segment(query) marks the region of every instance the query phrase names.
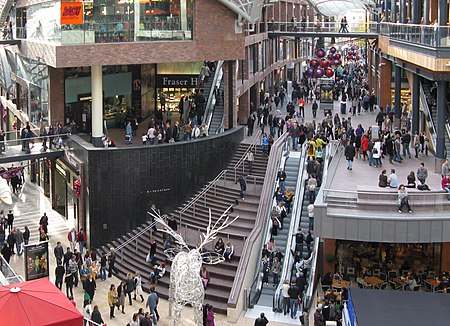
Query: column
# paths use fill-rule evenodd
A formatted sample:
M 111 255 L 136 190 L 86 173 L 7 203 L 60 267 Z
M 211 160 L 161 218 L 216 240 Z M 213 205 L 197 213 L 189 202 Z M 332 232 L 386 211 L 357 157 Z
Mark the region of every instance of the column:
M 399 12 L 400 19 L 400 23 L 406 23 L 406 0 L 400 0 L 400 9 L 399 7 L 400 14 Z
M 431 0 L 424 0 L 423 4 L 423 8 L 424 16 L 423 15 L 424 21 L 424 25 L 429 25 L 430 21 L 429 17 L 431 16 L 429 15 L 430 9 L 430 5 L 429 1 Z
M 92 105 L 92 144 L 97 147 L 103 147 L 102 136 L 103 138 L 103 99 L 102 70 L 102 66 L 95 65 L 97 66 L 91 66 L 91 83 Z
M 396 0 L 391 0 L 391 22 L 397 22 L 397 11 Z
M 419 81 L 419 77 L 418 75 L 413 73 L 412 86 L 412 132 L 413 136 L 417 131 L 418 134 L 419 130 L 419 110 L 420 112 L 419 104 L 420 92 Z
M 440 0 L 427 0 L 425 1 L 429 2 L 429 9 L 430 21 L 431 25 L 437 18 L 438 20 L 438 1 Z
M 394 130 L 400 130 L 401 128 L 401 114 L 402 110 L 401 103 L 401 67 L 396 65 L 395 68 L 395 83 L 394 114 Z
M 439 0 L 438 7 L 438 18 L 439 30 L 438 35 L 439 39 L 436 44 L 439 46 L 441 42 L 440 40 L 446 37 L 447 33 L 447 28 L 443 28 L 447 26 L 448 20 L 448 13 L 447 0 Z
M 445 81 L 438 81 L 437 84 L 437 117 L 436 122 L 437 120 L 436 132 L 437 136 L 436 147 L 436 159 L 445 159 L 446 155 L 445 144 L 446 131 L 445 128 L 447 101 L 446 102 L 447 84 L 449 84 Z
M 380 107 L 384 107 L 385 108 L 388 103 L 392 107 L 393 103 L 391 103 L 391 90 L 392 68 L 392 62 L 386 59 L 381 58 L 379 67 L 380 71 L 379 76 L 379 90 L 380 88 L 379 103 Z
M 419 24 L 421 19 L 421 1 L 419 0 L 411 0 L 412 12 L 412 23 L 415 24 Z
M 182 31 L 186 31 L 188 30 L 187 17 L 187 7 L 186 0 L 181 0 L 180 3 L 180 13 L 181 25 L 181 29 Z
M 333 273 L 335 272 L 336 252 L 336 240 L 334 239 L 324 239 L 323 246 L 323 272 L 322 274 L 324 275 L 329 272 Z
M 387 0 L 384 0 L 384 22 L 388 22 L 390 21 L 389 16 L 389 8 L 387 4 Z

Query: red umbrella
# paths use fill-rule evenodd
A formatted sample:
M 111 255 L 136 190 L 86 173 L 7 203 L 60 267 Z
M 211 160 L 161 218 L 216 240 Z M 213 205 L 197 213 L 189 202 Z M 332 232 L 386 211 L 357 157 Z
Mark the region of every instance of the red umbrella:
M 42 278 L 36 280 L 13 284 L 4 286 L 0 286 L 0 325 L 42 326 L 46 325 L 63 326 L 83 326 L 83 316 L 59 289 L 46 278 Z

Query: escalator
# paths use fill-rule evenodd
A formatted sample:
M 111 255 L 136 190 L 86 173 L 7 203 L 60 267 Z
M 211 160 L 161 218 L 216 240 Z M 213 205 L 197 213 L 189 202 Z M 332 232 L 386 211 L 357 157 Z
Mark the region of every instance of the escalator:
M 209 78 L 207 87 L 209 88 L 207 93 L 205 88 L 205 94 L 208 94 L 205 111 L 204 117 L 202 123 L 208 125 L 208 134 L 213 135 L 219 133 L 223 131 L 224 102 L 223 93 L 224 95 L 223 70 L 223 61 L 218 61 L 215 68 L 214 75 Z M 214 92 L 215 87 L 217 87 L 218 92 Z
M 223 95 L 219 97 L 215 97 L 215 102 L 214 106 L 211 120 L 209 126 L 209 134 L 216 134 L 221 132 L 221 128 L 223 128 L 224 103 Z M 220 83 L 219 90 L 219 94 L 223 94 L 223 83 Z
M 426 122 L 431 136 L 431 140 L 433 144 L 434 149 L 436 145 L 435 141 L 437 136 L 436 132 L 437 124 L 437 105 L 435 96 L 432 93 L 432 83 L 426 79 L 422 79 L 420 84 L 421 88 L 421 110 L 425 113 L 426 117 Z M 450 133 L 449 118 L 450 110 L 447 103 L 446 121 L 445 124 L 445 149 L 446 153 L 450 153 Z
M 301 154 L 298 152 L 291 152 L 285 162 L 284 169 L 286 176 L 285 184 L 295 195 L 297 188 L 297 180 L 299 173 L 299 169 L 301 161 Z M 290 212 L 283 220 L 283 226 L 282 230 L 279 230 L 277 236 L 273 236 L 276 246 L 284 255 L 286 251 L 286 246 L 288 241 L 288 237 L 293 233 L 291 231 L 290 233 L 291 219 L 293 211 L 292 208 Z M 273 278 L 270 274 L 269 281 L 269 286 L 263 284 L 260 297 L 257 303 L 258 306 L 272 307 L 273 303 L 273 298 L 278 284 L 273 284 Z M 295 200 L 292 204 L 292 207 L 295 203 Z M 283 259 L 282 264 L 283 264 L 285 259 Z

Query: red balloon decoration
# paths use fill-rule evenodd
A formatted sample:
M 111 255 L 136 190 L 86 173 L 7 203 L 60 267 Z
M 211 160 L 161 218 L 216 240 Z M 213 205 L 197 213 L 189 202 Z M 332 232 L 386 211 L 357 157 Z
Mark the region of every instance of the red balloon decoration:
M 332 60 L 332 55 L 330 52 L 327 56 L 328 59 L 331 60 Z
M 333 69 L 331 68 L 326 68 L 325 71 L 325 75 L 329 78 L 333 77 L 334 73 Z
M 310 66 L 314 68 L 317 68 L 319 65 L 320 64 L 318 60 L 314 59 L 310 61 Z
M 360 60 L 361 58 L 358 54 L 356 57 L 356 60 Z
M 341 54 L 339 53 L 336 54 L 336 59 L 340 59 L 339 60 L 341 59 Z
M 324 59 L 323 58 L 320 62 L 321 67 L 323 68 L 327 68 L 328 66 L 328 60 Z

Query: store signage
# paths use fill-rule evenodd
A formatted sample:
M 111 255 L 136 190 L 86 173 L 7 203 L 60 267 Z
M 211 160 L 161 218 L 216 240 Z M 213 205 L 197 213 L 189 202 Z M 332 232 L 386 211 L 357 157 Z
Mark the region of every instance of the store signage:
M 78 25 L 83 24 L 83 17 L 84 13 L 83 8 L 83 3 L 81 2 L 61 2 L 61 25 L 67 24 L 68 25 Z
M 156 78 L 156 86 L 159 88 L 196 88 L 198 84 L 198 75 L 157 75 Z

